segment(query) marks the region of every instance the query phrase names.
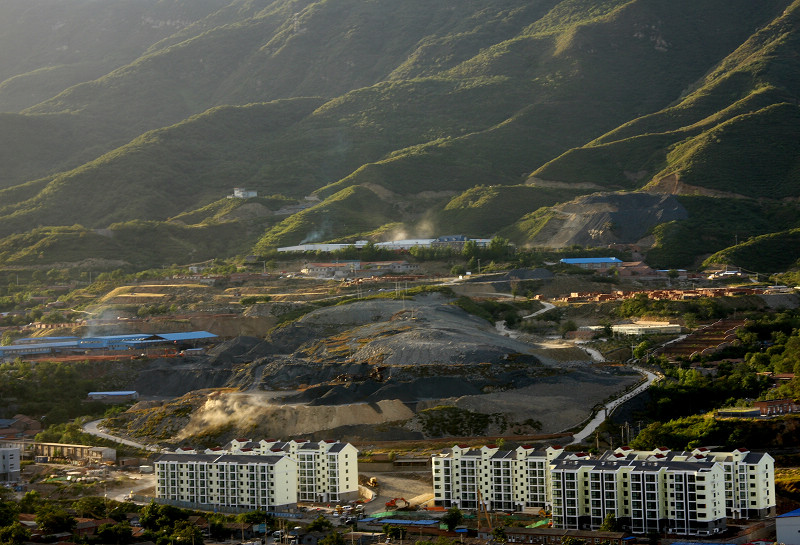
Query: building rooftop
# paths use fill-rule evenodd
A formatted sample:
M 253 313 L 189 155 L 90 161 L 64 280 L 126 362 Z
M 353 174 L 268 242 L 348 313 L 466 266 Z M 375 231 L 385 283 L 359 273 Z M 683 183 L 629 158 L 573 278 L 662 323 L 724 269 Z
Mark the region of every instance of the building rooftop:
M 616 257 L 588 257 L 586 258 L 563 258 L 559 261 L 566 264 L 591 263 L 611 263 L 620 264 L 624 262 Z

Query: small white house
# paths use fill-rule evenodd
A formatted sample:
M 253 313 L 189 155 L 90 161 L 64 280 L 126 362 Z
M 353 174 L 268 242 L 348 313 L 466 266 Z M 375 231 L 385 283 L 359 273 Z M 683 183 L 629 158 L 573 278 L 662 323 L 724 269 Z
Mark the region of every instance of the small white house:
M 257 191 L 248 190 L 242 187 L 235 187 L 234 190 L 233 195 L 229 195 L 228 198 L 233 198 L 246 199 L 250 198 L 257 197 Z

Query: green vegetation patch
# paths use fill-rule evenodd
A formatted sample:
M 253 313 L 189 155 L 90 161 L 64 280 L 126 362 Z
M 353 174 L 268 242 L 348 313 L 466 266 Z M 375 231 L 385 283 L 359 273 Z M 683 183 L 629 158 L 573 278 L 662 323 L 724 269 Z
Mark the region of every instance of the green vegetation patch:
M 501 413 L 479 413 L 453 406 L 439 406 L 420 411 L 417 416 L 421 423 L 424 433 L 428 436 L 436 437 L 445 436 L 475 436 L 486 435 L 490 427 L 497 427 L 501 433 L 505 431 L 509 425 L 507 417 Z

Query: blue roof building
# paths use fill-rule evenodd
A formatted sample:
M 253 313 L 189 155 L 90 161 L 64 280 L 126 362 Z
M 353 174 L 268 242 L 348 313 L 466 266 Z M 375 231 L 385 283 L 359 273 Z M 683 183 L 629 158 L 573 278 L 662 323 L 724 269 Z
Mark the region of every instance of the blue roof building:
M 776 524 L 776 533 L 777 541 L 786 545 L 800 545 L 800 509 L 794 510 L 777 516 L 775 520 Z
M 150 346 L 185 343 L 196 341 L 206 341 L 216 338 L 215 334 L 204 331 L 154 334 L 145 333 L 77 338 L 62 337 L 30 339 L 26 339 L 24 343 L 0 346 L 0 358 L 40 354 L 73 353 L 84 353 L 95 350 L 100 351 L 124 351 L 145 348 Z M 60 342 L 52 342 L 52 339 L 66 339 Z
M 598 258 L 563 258 L 559 261 L 564 264 L 576 266 L 584 269 L 599 270 L 606 270 L 621 265 L 623 261 L 615 257 L 600 257 Z

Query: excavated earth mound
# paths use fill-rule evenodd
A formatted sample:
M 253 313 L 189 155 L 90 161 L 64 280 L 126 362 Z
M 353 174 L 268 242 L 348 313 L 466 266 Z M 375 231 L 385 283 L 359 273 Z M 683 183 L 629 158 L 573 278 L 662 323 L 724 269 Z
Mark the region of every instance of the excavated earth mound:
M 416 412 L 444 404 L 475 413 L 503 414 L 510 425 L 528 420 L 540 420 L 544 432 L 560 431 L 583 420 L 594 405 L 637 380 L 639 376 L 627 369 L 597 368 L 588 356 L 583 359 L 548 357 L 548 348 L 525 340 L 512 338 L 486 321 L 463 311 L 440 293 L 403 300 L 377 299 L 319 309 L 273 332 L 266 340 L 243 336 L 218 345 L 205 356 L 154 360 L 132 386 L 144 396 L 180 396 L 194 389 L 232 387 L 238 392 L 217 392 L 194 413 L 176 441 L 198 435 L 241 436 L 259 435 L 284 437 L 301 434 L 385 439 L 387 435 L 425 437 Z M 485 433 L 498 433 L 504 429 L 488 427 Z

